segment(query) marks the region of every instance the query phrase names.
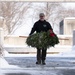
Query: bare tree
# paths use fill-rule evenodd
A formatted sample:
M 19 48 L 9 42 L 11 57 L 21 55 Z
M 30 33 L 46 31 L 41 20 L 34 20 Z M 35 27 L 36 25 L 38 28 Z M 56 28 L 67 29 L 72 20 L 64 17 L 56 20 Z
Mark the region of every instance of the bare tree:
M 46 16 L 46 20 L 50 21 L 48 22 L 52 22 L 52 24 L 53 28 L 56 20 L 57 21 L 58 20 L 58 16 L 57 15 L 59 14 L 57 14 L 60 8 L 61 10 L 63 8 L 62 4 L 58 3 L 52 3 L 46 2 L 45 1 L 44 6 L 38 6 L 34 9 L 37 9 L 36 12 L 37 13 L 33 16 L 36 18 L 37 18 L 37 15 L 36 14 L 39 14 L 40 12 L 44 12 Z M 35 16 L 36 15 L 36 17 Z
M 58 13 L 58 17 L 61 21 L 62 20 L 67 17 L 75 17 L 75 9 L 69 8 L 65 9 L 62 10 L 61 8 L 60 11 Z
M 8 1 L 10 2 L 0 2 L 0 16 L 4 17 L 5 21 L 6 19 L 6 23 L 7 29 L 9 34 L 10 33 L 13 31 L 13 33 L 16 29 L 17 28 L 20 26 L 21 26 L 22 20 L 26 14 L 28 9 L 30 8 L 30 3 L 28 2 L 29 3 L 25 2 L 27 3 L 21 2 L 14 2 Z
M 47 9 L 46 10 L 47 20 L 51 22 L 52 24 L 53 29 L 55 25 L 59 25 L 58 21 L 59 19 L 58 18 L 58 14 L 57 14 L 61 8 L 62 9 L 63 9 L 62 2 L 61 4 L 59 3 L 47 3 L 46 6 Z

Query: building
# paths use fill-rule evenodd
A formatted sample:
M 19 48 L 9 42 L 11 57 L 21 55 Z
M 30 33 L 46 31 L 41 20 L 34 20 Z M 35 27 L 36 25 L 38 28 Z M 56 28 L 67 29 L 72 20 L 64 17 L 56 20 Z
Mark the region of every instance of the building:
M 64 34 L 63 25 L 64 27 L 64 22 L 63 19 L 60 23 L 59 30 L 59 34 L 63 35 Z
M 61 21 L 60 24 L 59 31 L 60 29 L 60 34 L 63 35 L 72 35 L 73 33 L 74 28 L 75 30 L 75 17 L 66 17 L 68 18 L 63 18 L 65 19 Z

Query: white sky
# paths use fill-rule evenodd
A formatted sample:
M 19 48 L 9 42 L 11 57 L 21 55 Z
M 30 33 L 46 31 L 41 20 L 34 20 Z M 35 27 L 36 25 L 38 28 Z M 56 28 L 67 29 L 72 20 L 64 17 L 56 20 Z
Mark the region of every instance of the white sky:
M 70 3 L 65 3 L 65 7 L 67 7 L 67 6 L 71 8 L 75 8 L 75 2 L 68 2 Z

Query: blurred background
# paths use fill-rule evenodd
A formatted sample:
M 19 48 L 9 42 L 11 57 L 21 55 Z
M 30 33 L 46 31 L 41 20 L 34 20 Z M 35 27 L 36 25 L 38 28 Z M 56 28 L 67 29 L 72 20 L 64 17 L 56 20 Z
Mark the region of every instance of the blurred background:
M 47 21 L 49 21 L 51 24 L 55 33 L 58 34 L 63 34 L 63 22 L 64 18 L 69 17 L 75 17 L 75 8 L 74 10 L 75 6 L 75 3 L 73 2 L 56 2 L 58 3 L 54 2 L 50 3 L 52 2 L 23 2 L 19 1 L 21 2 L 15 1 L 17 2 L 11 1 L 6 1 L 8 2 L 1 1 L 0 4 L 0 18 L 2 21 L 2 17 L 4 22 L 1 22 L 5 24 L 3 26 L 4 30 L 4 34 L 6 35 L 10 34 L 11 35 L 23 35 L 28 36 L 31 30 L 31 29 L 35 22 L 36 21 L 39 19 L 39 13 L 41 12 L 45 13 L 46 17 L 45 17 Z

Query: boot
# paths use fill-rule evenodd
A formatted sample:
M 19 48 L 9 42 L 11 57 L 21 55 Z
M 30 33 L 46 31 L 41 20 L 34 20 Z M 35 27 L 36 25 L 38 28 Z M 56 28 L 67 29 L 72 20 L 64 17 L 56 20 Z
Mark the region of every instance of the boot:
M 46 65 L 45 60 L 42 60 L 42 65 Z
M 37 61 L 36 64 L 41 64 L 41 60 L 39 61 Z

